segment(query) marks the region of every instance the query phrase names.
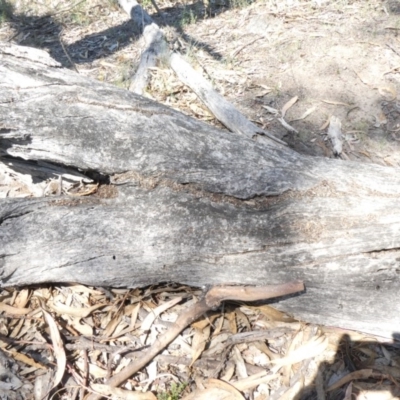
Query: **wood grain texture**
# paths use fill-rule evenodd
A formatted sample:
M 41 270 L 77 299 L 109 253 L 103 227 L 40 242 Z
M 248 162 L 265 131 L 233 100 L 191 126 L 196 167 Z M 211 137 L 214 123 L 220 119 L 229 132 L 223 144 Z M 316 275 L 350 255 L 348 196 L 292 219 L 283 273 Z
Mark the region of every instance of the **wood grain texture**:
M 91 175 L 95 173 L 110 184 L 112 196 L 97 195 L 77 198 L 70 196 L 0 200 L 0 270 L 2 286 L 22 285 L 47 282 L 79 282 L 90 285 L 134 287 L 164 281 L 174 281 L 198 286 L 218 284 L 271 284 L 302 279 L 307 290 L 302 295 L 280 300 L 278 307 L 308 321 L 350 328 L 387 336 L 400 331 L 400 304 L 397 300 L 400 281 L 400 175 L 397 169 L 357 163 L 302 156 L 288 149 L 261 143 L 216 129 L 156 103 L 115 87 L 86 79 L 70 71 L 6 54 L 0 49 L 0 155 L 9 159 L 41 161 Z

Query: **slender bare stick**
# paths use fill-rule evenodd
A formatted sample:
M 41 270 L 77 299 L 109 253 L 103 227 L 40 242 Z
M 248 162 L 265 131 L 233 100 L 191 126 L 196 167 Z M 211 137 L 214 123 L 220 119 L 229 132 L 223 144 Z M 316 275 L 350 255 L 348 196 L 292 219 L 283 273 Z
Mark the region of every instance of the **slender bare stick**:
M 132 363 L 108 380 L 106 384 L 115 387 L 120 385 L 145 366 L 150 362 L 176 338 L 185 328 L 211 309 L 218 308 L 222 301 L 228 300 L 251 301 L 264 300 L 276 297 L 279 297 L 303 291 L 305 285 L 301 282 L 293 282 L 279 285 L 271 285 L 258 287 L 222 286 L 212 287 L 203 298 L 183 312 L 178 318 L 172 328 L 159 337 L 143 356 Z M 98 400 L 101 396 L 92 394 L 87 400 Z

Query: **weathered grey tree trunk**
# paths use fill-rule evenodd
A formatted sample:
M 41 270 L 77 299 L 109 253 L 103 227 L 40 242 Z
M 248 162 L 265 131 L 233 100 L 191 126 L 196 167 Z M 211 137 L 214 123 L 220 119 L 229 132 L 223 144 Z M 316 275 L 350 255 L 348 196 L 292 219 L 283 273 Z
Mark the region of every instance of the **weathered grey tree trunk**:
M 272 141 L 261 143 L 213 128 L 166 107 L 121 89 L 84 78 L 45 59 L 34 61 L 7 53 L 7 47 L 0 48 L 0 154 L 4 163 L 18 165 L 17 159 L 49 165 L 59 172 L 64 168 L 102 181 L 97 193 L 86 197 L 62 196 L 0 200 L 0 270 L 2 286 L 21 285 L 48 282 L 80 282 L 87 285 L 132 287 L 164 281 L 174 281 L 197 286 L 230 283 L 249 285 L 281 283 L 296 279 L 304 280 L 307 292 L 280 302 L 279 307 L 307 321 L 356 329 L 388 336 L 400 330 L 400 250 L 400 175 L 397 169 L 365 164 L 302 156 Z

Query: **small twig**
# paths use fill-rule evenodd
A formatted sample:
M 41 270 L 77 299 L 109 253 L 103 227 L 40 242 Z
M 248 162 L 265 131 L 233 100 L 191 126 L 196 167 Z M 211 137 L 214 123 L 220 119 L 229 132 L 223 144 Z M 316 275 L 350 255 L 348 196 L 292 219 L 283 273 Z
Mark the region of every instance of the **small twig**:
M 265 38 L 263 37 L 265 36 L 261 36 L 259 37 L 254 39 L 246 43 L 234 51 L 231 55 L 232 58 L 236 57 L 239 53 L 247 47 L 258 41 Z
M 156 339 L 154 343 L 149 349 L 144 356 L 130 364 L 124 369 L 115 375 L 105 383 L 111 386 L 115 387 L 120 385 L 145 366 L 159 354 L 163 350 L 189 325 L 199 318 L 209 310 L 217 308 L 224 300 L 253 301 L 264 300 L 287 295 L 303 291 L 304 287 L 303 282 L 294 282 L 285 284 L 256 287 L 226 286 L 211 288 L 204 297 L 204 298 L 187 309 L 180 315 L 172 328 Z M 93 394 L 89 396 L 88 400 L 99 400 L 99 396 Z
M 73 69 L 79 74 L 79 72 L 75 64 L 72 60 L 67 51 L 62 40 L 61 36 L 63 32 L 63 30 L 61 30 L 59 34 L 59 41 L 64 52 Z
M 388 44 L 385 45 L 393 51 L 393 52 L 399 56 L 400 56 L 400 54 L 392 45 Z

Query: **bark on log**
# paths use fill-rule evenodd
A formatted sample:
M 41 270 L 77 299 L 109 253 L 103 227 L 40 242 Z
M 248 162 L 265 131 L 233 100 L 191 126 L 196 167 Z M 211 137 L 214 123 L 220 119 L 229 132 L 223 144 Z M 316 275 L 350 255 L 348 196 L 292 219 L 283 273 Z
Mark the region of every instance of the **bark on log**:
M 302 156 L 286 148 L 261 143 L 216 129 L 154 102 L 118 88 L 84 78 L 71 71 L 58 68 L 53 61 L 41 59 L 34 61 L 8 54 L 7 46 L 0 46 L 0 153 L 3 163 L 18 159 L 42 162 L 92 177 L 106 182 L 95 195 L 84 197 L 67 196 L 0 200 L 0 264 L 1 286 L 24 285 L 47 282 L 77 282 L 96 286 L 133 287 L 164 281 L 175 281 L 196 286 L 220 284 L 274 284 L 297 280 L 303 280 L 307 288 L 303 295 L 281 300 L 279 307 L 307 321 L 350 328 L 387 336 L 400 331 L 400 305 L 398 298 L 400 279 L 400 177 L 398 169 L 334 160 Z

